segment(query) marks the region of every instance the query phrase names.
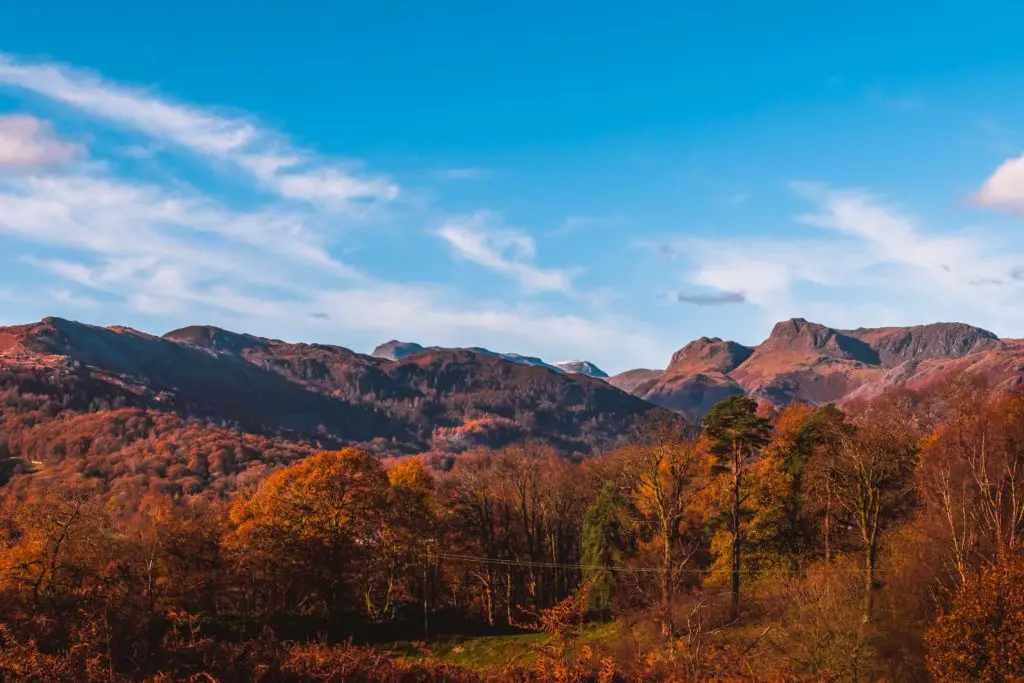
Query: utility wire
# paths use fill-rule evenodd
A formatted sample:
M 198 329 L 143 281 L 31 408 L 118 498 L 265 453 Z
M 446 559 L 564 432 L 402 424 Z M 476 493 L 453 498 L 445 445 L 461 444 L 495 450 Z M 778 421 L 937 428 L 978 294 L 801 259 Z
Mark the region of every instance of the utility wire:
M 561 563 L 471 556 L 448 553 L 431 553 L 432 557 L 462 562 L 503 566 L 561 569 L 570 569 L 621 572 L 626 573 L 659 573 L 663 571 L 662 567 L 640 566 L 613 566 Z M 824 572 L 855 574 L 864 574 L 869 570 L 861 568 L 824 568 Z M 712 569 L 675 569 L 672 573 L 682 573 L 708 575 L 714 573 Z M 765 570 L 740 569 L 741 574 L 763 574 Z M 812 570 L 806 567 L 795 570 L 788 570 L 790 574 L 796 573 L 805 574 Z M 881 574 L 888 570 L 874 569 L 872 573 Z M 728 570 L 722 573 L 730 574 L 732 570 Z

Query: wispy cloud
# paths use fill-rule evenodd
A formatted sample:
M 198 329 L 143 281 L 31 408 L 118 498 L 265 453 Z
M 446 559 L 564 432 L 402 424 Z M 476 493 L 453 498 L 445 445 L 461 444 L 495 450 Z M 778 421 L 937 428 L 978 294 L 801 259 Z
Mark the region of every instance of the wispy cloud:
M 700 306 L 714 306 L 736 304 L 741 304 L 747 301 L 745 294 L 740 291 L 724 291 L 719 293 L 707 294 L 696 294 L 679 292 L 675 292 L 670 295 L 671 300 L 677 303 L 690 304 Z
M 14 115 L 0 116 L 0 169 L 36 169 L 54 166 L 70 161 L 83 152 L 82 146 L 60 140 L 55 134 L 50 124 L 28 115 L 18 114 Z
M 582 317 L 577 315 L 552 313 L 530 305 L 510 305 L 504 302 L 468 300 L 447 288 L 433 286 L 381 285 L 372 287 L 320 293 L 314 304 L 334 319 L 345 320 L 350 329 L 370 331 L 381 338 L 408 339 L 445 346 L 465 345 L 466 338 L 477 339 L 480 346 L 522 350 L 543 357 L 554 357 L 568 349 L 578 351 L 579 355 L 603 359 L 610 365 L 622 367 L 622 353 L 627 352 L 638 361 L 651 363 L 663 360 L 666 350 L 659 344 L 657 331 L 636 321 L 613 316 Z
M 320 242 L 319 235 L 308 229 L 302 216 L 273 210 L 234 212 L 201 195 L 182 193 L 155 186 L 108 177 L 72 174 L 0 178 L 0 231 L 31 241 L 83 249 L 106 256 L 124 256 L 175 257 L 218 270 L 229 269 L 237 259 L 228 254 L 218 254 L 207 245 L 194 243 L 199 235 L 211 236 L 225 241 L 273 251 L 283 258 L 299 261 L 342 275 L 351 276 L 354 271 L 332 259 Z
M 684 239 L 665 244 L 663 248 L 685 265 L 684 279 L 726 298 L 741 291 L 746 301 L 762 309 L 769 319 L 821 313 L 833 324 L 871 325 L 913 320 L 962 319 L 1000 329 L 1024 323 L 1017 301 L 1024 292 L 1024 280 L 1013 277 L 1024 257 L 996 234 L 976 229 L 953 231 L 932 229 L 922 220 L 867 190 L 835 188 L 819 183 L 793 183 L 792 190 L 813 208 L 794 217 L 797 224 L 814 230 L 798 238 Z M 985 296 L 979 296 L 978 286 L 988 286 Z
M 398 186 L 386 178 L 360 176 L 345 165 L 321 159 L 315 154 L 295 148 L 279 133 L 262 127 L 250 118 L 224 114 L 179 103 L 144 90 L 115 84 L 87 72 L 55 64 L 33 64 L 20 62 L 9 56 L 0 56 L 0 84 L 25 89 L 82 112 L 198 154 L 225 162 L 245 172 L 265 188 L 285 198 L 311 202 L 333 208 L 348 208 L 366 201 L 389 201 L 398 195 Z
M 95 308 L 99 306 L 99 302 L 94 298 L 73 293 L 67 289 L 53 289 L 48 291 L 50 295 L 56 302 L 76 308 Z
M 572 276 L 564 270 L 542 268 L 535 265 L 536 248 L 533 238 L 521 231 L 501 226 L 496 216 L 489 213 L 478 213 L 474 215 L 447 220 L 436 233 L 449 244 L 458 257 L 472 262 L 494 271 L 517 279 L 527 292 L 570 291 Z
M 964 257 L 977 250 L 976 241 L 967 235 L 941 235 L 923 232 L 914 218 L 880 201 L 869 193 L 859 190 L 837 190 L 818 183 L 791 183 L 792 189 L 800 196 L 819 205 L 818 213 L 799 215 L 796 220 L 807 225 L 828 229 L 860 240 L 870 248 L 880 260 L 912 266 L 930 271 L 944 271 L 943 266 L 963 261 Z

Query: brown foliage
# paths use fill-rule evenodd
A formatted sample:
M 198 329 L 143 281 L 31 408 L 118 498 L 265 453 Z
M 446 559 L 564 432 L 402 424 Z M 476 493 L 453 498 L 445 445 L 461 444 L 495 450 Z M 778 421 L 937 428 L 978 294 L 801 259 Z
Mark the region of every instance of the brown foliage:
M 1024 671 L 1024 559 L 1014 556 L 967 578 L 956 595 L 950 611 L 940 616 L 926 636 L 928 651 L 927 663 L 930 671 L 940 681 L 997 681 L 1018 680 Z

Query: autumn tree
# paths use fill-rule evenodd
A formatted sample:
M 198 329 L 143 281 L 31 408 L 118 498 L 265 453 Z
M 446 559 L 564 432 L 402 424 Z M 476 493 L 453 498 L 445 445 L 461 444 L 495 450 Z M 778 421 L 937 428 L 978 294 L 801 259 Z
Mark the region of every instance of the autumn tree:
M 995 394 L 984 384 L 961 380 L 953 383 L 945 394 L 948 412 L 944 420 L 926 439 L 922 456 L 921 481 L 927 504 L 941 521 L 953 568 L 961 581 L 980 563 L 991 563 L 1016 552 L 1024 541 L 1024 396 Z
M 220 541 L 227 519 L 225 504 L 188 499 L 175 505 L 167 496 L 151 495 L 143 498 L 140 509 L 125 527 L 125 535 L 133 541 L 135 568 L 148 609 L 178 609 L 215 614 L 218 609 L 218 596 L 225 568 Z
M 836 464 L 841 444 L 853 429 L 845 413 L 833 404 L 826 404 L 817 408 L 801 429 L 805 447 L 809 440 L 810 452 L 803 465 L 804 488 L 808 495 L 807 500 L 814 508 L 811 513 L 819 530 L 818 541 L 812 543 L 822 554 L 826 563 L 831 562 L 835 553 L 834 540 L 836 535 L 835 526 L 836 513 L 835 488 Z
M 734 396 L 725 399 L 714 406 L 703 420 L 704 432 L 711 442 L 711 450 L 717 461 L 717 473 L 729 477 L 730 499 L 729 529 L 731 536 L 731 615 L 733 619 L 738 618 L 743 541 L 741 523 L 742 489 L 745 470 L 756 460 L 767 441 L 771 426 L 768 420 L 758 415 L 756 401 L 742 396 Z
M 267 587 L 266 598 L 271 608 L 288 608 L 330 616 L 335 616 L 367 600 L 365 591 L 372 561 L 380 549 L 381 531 L 389 484 L 386 473 L 380 462 L 360 450 L 350 448 L 337 452 L 321 452 L 277 472 L 266 479 L 252 495 L 239 498 L 229 512 L 233 528 L 226 539 L 226 544 L 253 578 L 261 580 Z
M 917 444 L 906 435 L 873 423 L 847 435 L 842 439 L 832 473 L 838 503 L 844 512 L 846 521 L 856 530 L 863 554 L 864 589 L 863 598 L 863 619 L 868 622 L 872 618 L 878 556 L 882 535 L 910 512 L 915 504 L 915 490 L 913 482 L 917 457 Z
M 928 668 L 937 681 L 1004 681 L 1019 680 L 1024 670 L 1024 560 L 1014 555 L 969 576 L 957 592 L 950 611 L 941 615 L 926 634 Z
M 659 551 L 660 615 L 663 637 L 673 636 L 672 595 L 679 573 L 696 550 L 694 535 L 693 505 L 696 494 L 704 483 L 701 478 L 704 455 L 697 438 L 684 432 L 679 421 L 660 415 L 641 426 L 635 443 L 622 453 L 626 460 L 624 470 L 629 482 L 635 507 Z
M 46 599 L 62 597 L 74 593 L 92 592 L 102 587 L 100 562 L 113 555 L 110 547 L 114 540 L 106 531 L 108 521 L 99 500 L 86 488 L 59 486 L 37 498 L 7 501 L 11 508 L 0 544 L 0 580 L 6 586 L 29 596 L 36 606 Z
M 435 494 L 435 483 L 418 458 L 407 458 L 400 461 L 387 472 L 389 483 L 386 506 L 379 535 L 379 552 L 374 559 L 376 580 L 366 604 L 371 615 L 379 619 L 394 617 L 400 603 L 411 603 L 418 597 L 423 608 L 426 630 L 429 608 L 429 587 L 438 581 L 437 555 L 440 538 L 440 509 Z

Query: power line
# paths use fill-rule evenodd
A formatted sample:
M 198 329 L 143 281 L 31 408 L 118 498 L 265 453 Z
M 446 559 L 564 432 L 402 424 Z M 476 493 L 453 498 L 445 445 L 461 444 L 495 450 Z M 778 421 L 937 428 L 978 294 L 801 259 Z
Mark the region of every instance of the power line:
M 560 569 L 569 569 L 631 573 L 661 573 L 664 568 L 649 566 L 616 566 L 561 563 L 500 558 L 492 558 L 445 553 L 430 553 L 434 557 L 462 562 L 503 566 Z M 869 570 L 861 568 L 845 568 L 833 567 L 823 569 L 823 573 L 866 574 Z M 681 573 L 707 575 L 715 573 L 712 569 L 688 568 L 673 570 L 673 573 Z M 761 574 L 767 570 L 740 569 L 741 574 Z M 787 571 L 791 574 L 797 573 L 802 574 L 810 573 L 811 568 L 804 568 Z M 875 569 L 870 571 L 875 574 L 884 573 L 889 570 Z M 731 570 L 722 572 L 728 574 Z

